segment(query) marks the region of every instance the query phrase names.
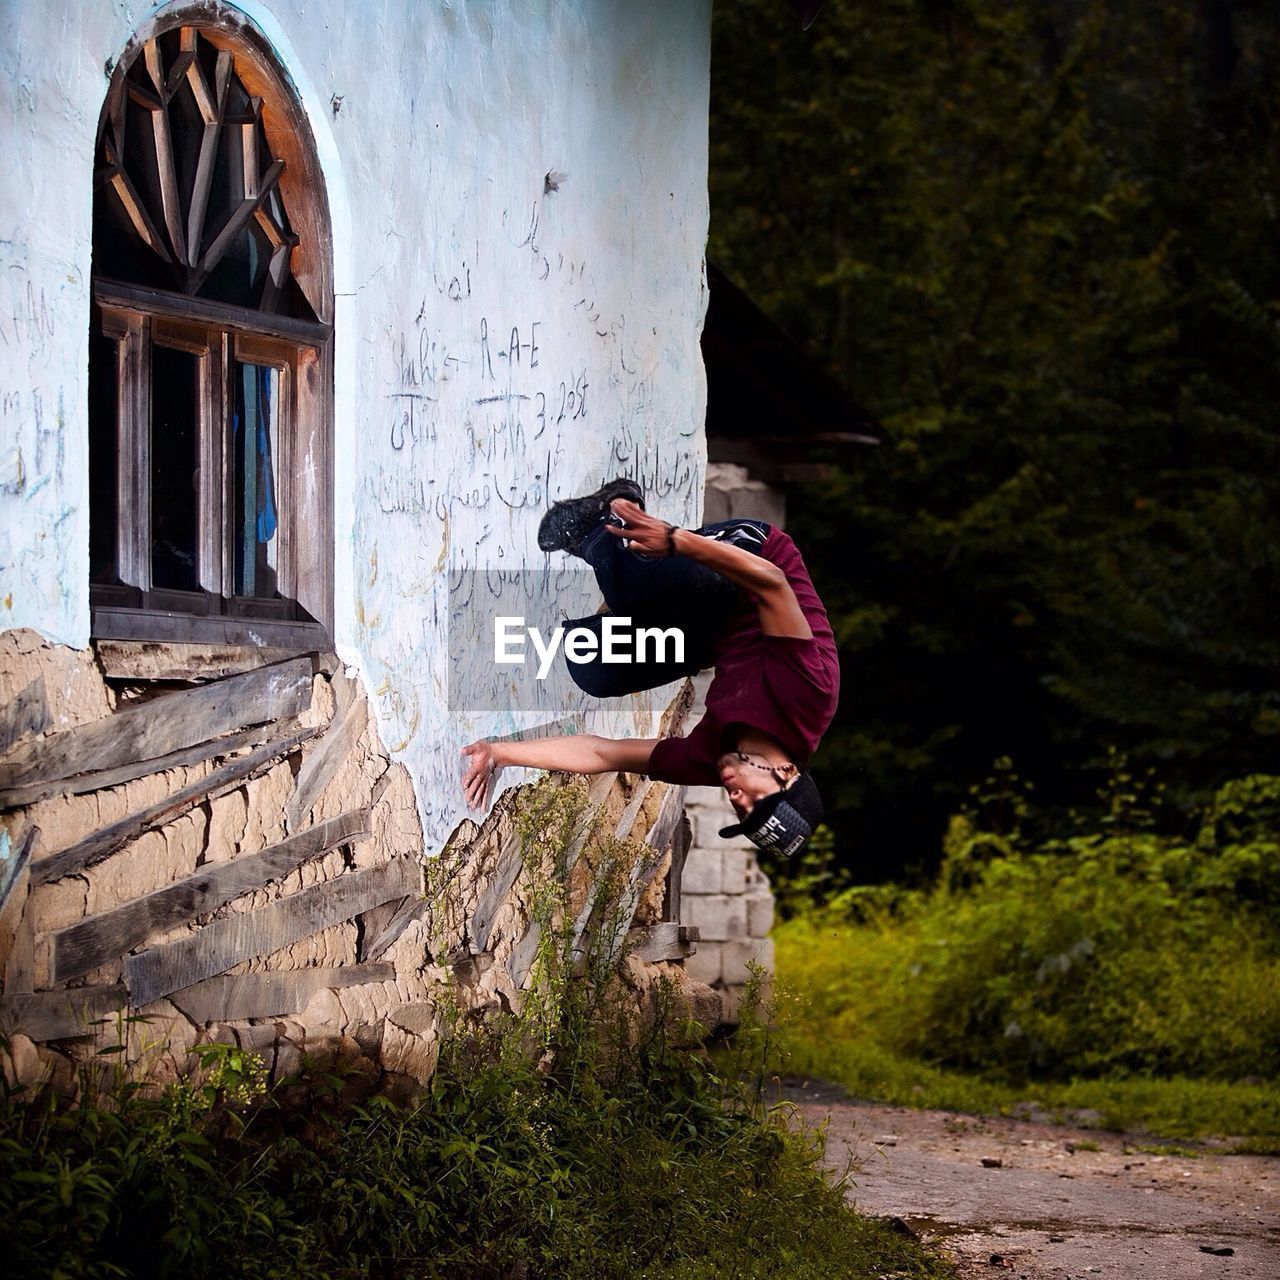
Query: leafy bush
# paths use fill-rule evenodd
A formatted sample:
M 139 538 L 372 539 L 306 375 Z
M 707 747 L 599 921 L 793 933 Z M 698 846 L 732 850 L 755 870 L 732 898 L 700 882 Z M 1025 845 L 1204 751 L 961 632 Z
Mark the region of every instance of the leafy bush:
M 59 1280 L 170 1276 L 299 1280 L 575 1280 L 729 1276 L 815 1280 L 892 1272 L 905 1277 L 943 1277 L 948 1270 L 914 1243 L 848 1210 L 841 1185 L 819 1171 L 820 1144 L 762 1105 L 769 1034 L 749 1022 L 737 1057 L 717 1069 L 668 997 L 643 1020 L 605 948 L 586 956 L 586 977 L 571 980 L 575 957 L 563 924 L 563 855 L 580 814 L 542 789 L 526 832 L 527 863 L 553 872 L 528 888 L 543 934 L 538 987 L 521 1012 L 480 1023 L 459 1013 L 429 1088 L 408 1108 L 357 1093 L 342 1067 L 310 1064 L 304 1077 L 266 1090 L 256 1058 L 223 1044 L 204 1047 L 203 1075 L 158 1091 L 121 1083 L 104 1102 L 86 1088 L 78 1105 L 8 1093 L 0 1106 L 0 1218 L 7 1275 Z
M 904 1276 L 942 1277 L 947 1269 L 880 1223 L 858 1218 L 844 1205 L 843 1189 L 818 1171 L 819 1144 L 757 1108 L 739 1086 L 739 1070 L 718 1076 L 702 1054 L 674 1049 L 660 1034 L 590 1071 L 577 1055 L 547 1075 L 505 1049 L 511 1040 L 484 1035 L 456 1042 L 420 1103 L 405 1110 L 380 1097 L 344 1106 L 342 1076 L 318 1074 L 306 1081 L 302 1108 L 285 1111 L 274 1094 L 247 1110 L 228 1101 L 227 1087 L 179 1085 L 158 1096 L 126 1093 L 112 1107 L 35 1105 L 10 1096 L 0 1112 L 0 1207 L 8 1274 L 20 1277 L 264 1277 L 353 1280 L 537 1277 L 854 1277 L 893 1271 Z
M 1132 790 L 1117 797 L 1100 831 L 1056 840 L 1027 840 L 1019 822 L 1002 832 L 971 811 L 952 820 L 938 884 L 930 891 L 846 890 L 826 910 L 787 924 L 782 954 L 796 957 L 813 989 L 812 1026 L 821 1021 L 829 1034 L 869 1037 L 890 1054 L 1012 1082 L 1181 1075 L 1201 1080 L 1277 1079 L 1280 1064 L 1280 778 L 1255 776 L 1224 786 L 1192 832 L 1181 838 L 1153 834 Z

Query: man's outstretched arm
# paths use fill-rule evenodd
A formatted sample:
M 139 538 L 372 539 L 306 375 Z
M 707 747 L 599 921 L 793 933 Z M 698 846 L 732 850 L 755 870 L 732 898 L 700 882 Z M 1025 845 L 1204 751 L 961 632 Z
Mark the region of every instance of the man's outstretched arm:
M 462 754 L 468 758 L 469 764 L 463 779 L 463 788 L 468 808 L 478 808 L 484 802 L 490 779 L 503 766 L 527 767 L 583 774 L 596 774 L 614 771 L 641 773 L 646 771 L 652 751 L 658 739 L 612 739 L 591 735 L 573 735 L 521 741 L 479 741 L 462 748 Z
M 783 571 L 771 562 L 744 549 L 683 529 L 677 529 L 643 511 L 639 506 L 624 499 L 618 499 L 611 504 L 612 510 L 626 522 L 626 528 L 607 526 L 608 532 L 617 537 L 628 539 L 634 549 L 653 555 L 682 554 L 716 571 L 751 594 L 756 602 L 763 632 L 768 635 L 809 639 L 813 632 Z

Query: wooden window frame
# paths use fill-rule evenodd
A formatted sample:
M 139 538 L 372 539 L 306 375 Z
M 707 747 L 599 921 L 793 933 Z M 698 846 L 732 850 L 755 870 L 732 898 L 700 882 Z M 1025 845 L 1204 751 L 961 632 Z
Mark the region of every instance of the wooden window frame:
M 262 120 L 276 161 L 246 196 L 277 184 L 300 234 L 281 239 L 270 218 L 259 219 L 275 247 L 262 310 L 110 278 L 94 266 L 91 329 L 114 342 L 117 355 L 115 420 L 117 447 L 115 553 L 118 584 L 90 583 L 91 637 L 97 640 L 264 647 L 296 653 L 330 649 L 333 624 L 333 436 L 332 267 L 327 204 L 310 126 L 265 41 L 250 24 L 215 0 L 151 20 L 140 29 L 117 64 L 99 128 L 107 139 L 107 167 L 98 171 L 99 186 L 129 187 L 110 142 L 120 139 L 126 72 L 142 57 L 161 97 L 152 105 L 164 208 L 137 213 L 137 192 L 128 187 L 133 223 L 180 259 L 184 227 L 173 185 L 172 149 L 161 108 L 184 75 L 199 83 L 198 98 L 217 97 L 203 107 L 206 143 L 220 125 L 226 79 L 233 73 L 269 110 Z M 157 345 L 188 351 L 199 360 L 197 402 L 198 514 L 196 555 L 198 591 L 160 590 L 152 585 L 150 458 L 152 352 Z M 273 471 L 278 527 L 277 599 L 234 595 L 229 428 L 234 391 L 230 379 L 236 360 L 275 367 L 280 372 Z M 315 320 L 273 313 L 275 290 L 290 270 L 312 304 Z M 197 33 L 220 50 L 216 86 L 193 67 Z M 181 53 L 171 67 L 162 67 L 156 39 L 181 27 Z M 203 216 L 210 181 L 203 163 L 192 200 Z M 189 260 L 195 264 L 197 244 L 188 227 Z
M 167 640 L 172 642 L 251 643 L 304 650 L 329 647 L 329 631 L 324 611 L 331 606 L 330 546 L 323 501 L 319 536 L 313 518 L 318 492 L 304 493 L 306 477 L 320 477 L 319 490 L 329 490 L 330 464 L 321 369 L 327 363 L 328 337 L 325 326 L 316 326 L 310 343 L 248 328 L 256 313 L 246 311 L 243 326 L 229 326 L 226 315 L 201 319 L 190 313 L 184 318 L 125 305 L 117 290 L 95 290 L 94 329 L 117 344 L 117 434 L 118 447 L 116 551 L 120 585 L 90 584 L 94 638 Z M 152 496 L 150 491 L 151 353 L 156 345 L 188 352 L 197 358 L 197 453 L 199 465 L 196 592 L 159 589 L 152 584 Z M 234 595 L 233 547 L 228 510 L 231 484 L 229 438 L 233 371 L 237 362 L 273 367 L 279 376 L 276 449 L 274 454 L 275 502 L 279 512 L 278 599 Z

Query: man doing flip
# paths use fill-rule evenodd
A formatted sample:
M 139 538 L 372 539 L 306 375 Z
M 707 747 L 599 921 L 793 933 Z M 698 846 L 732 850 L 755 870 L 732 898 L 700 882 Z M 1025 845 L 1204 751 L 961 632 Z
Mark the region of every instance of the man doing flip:
M 596 662 L 570 668 L 576 683 L 595 696 L 617 696 L 663 684 L 711 665 L 716 670 L 706 696 L 706 714 L 687 736 L 656 739 L 610 739 L 589 734 L 525 741 L 479 741 L 462 749 L 469 762 L 462 783 L 469 807 L 482 805 L 492 776 L 505 765 L 589 774 L 624 770 L 674 784 L 722 786 L 740 819 L 720 835 L 742 835 L 760 847 L 788 856 L 800 850 L 822 818 L 822 804 L 806 765 L 836 711 L 840 671 L 832 629 L 796 545 L 784 531 L 760 521 L 733 520 L 689 530 L 673 526 L 645 512 L 640 486 L 621 478 L 584 497 L 555 503 L 538 529 L 541 550 L 565 550 L 591 564 L 609 611 L 641 624 L 683 628 L 686 660 L 619 667 Z M 599 627 L 599 616 L 573 624 Z

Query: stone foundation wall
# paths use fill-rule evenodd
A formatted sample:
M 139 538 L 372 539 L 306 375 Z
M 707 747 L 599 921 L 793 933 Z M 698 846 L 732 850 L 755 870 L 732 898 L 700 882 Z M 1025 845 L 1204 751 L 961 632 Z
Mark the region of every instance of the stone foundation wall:
M 106 1046 L 124 1044 L 123 1060 L 133 1074 L 163 1081 L 191 1070 L 199 1042 L 226 1041 L 259 1051 L 277 1077 L 295 1070 L 305 1054 L 342 1056 L 394 1088 L 411 1089 L 430 1077 L 453 1010 L 480 1017 L 487 1009 L 518 1011 L 536 978 L 542 940 L 537 903 L 572 923 L 573 946 L 618 955 L 631 944 L 622 979 L 639 1017 L 661 981 L 675 989 L 684 1013 L 710 1024 L 720 1020 L 719 997 L 681 971 L 692 937 L 667 919 L 665 878 L 680 831 L 684 790 L 612 773 L 593 780 L 555 778 L 506 794 L 481 826 L 465 822 L 438 859 L 426 859 L 410 775 L 383 748 L 361 684 L 325 654 L 273 662 L 271 653 L 195 651 L 191 646 L 137 645 L 126 651 L 80 651 L 48 645 L 31 631 L 0 634 L 0 1029 L 9 1039 L 7 1074 L 26 1084 L 73 1088 L 78 1068 Z
M 724 839 L 718 833 L 721 828 L 738 820 L 722 791 L 700 787 L 687 795 L 686 810 L 692 831 L 681 882 L 681 921 L 699 931 L 697 950 L 685 963 L 689 977 L 721 993 L 725 1023 L 736 1024 L 739 1004 L 753 963 L 772 973 L 775 950 L 769 934 L 773 922 L 774 898 L 767 879 L 757 864 L 753 847 L 745 839 Z M 694 703 L 690 713 L 691 723 L 701 716 L 711 673 L 702 673 L 694 682 Z

